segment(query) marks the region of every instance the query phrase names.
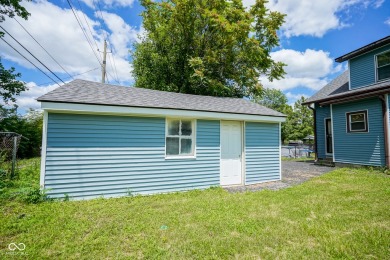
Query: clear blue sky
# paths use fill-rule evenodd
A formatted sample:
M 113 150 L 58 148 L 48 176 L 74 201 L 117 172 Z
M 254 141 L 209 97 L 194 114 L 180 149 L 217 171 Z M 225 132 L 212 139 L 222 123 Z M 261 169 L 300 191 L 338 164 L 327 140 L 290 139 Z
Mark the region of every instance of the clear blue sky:
M 100 0 L 99 5 L 97 0 L 71 0 L 91 42 L 92 49 L 89 45 L 66 0 L 46 1 L 22 2 L 31 14 L 29 21 L 18 20 L 55 59 L 65 70 L 65 71 L 40 48 L 15 20 L 9 19 L 0 24 L 65 82 L 71 80 L 68 73 L 75 78 L 99 81 L 101 77 L 98 60 L 92 50 L 101 49 L 106 36 L 110 44 L 108 49 L 114 52 L 108 56 L 109 83 L 128 85 L 132 84 L 131 70 L 129 50 L 137 39 L 137 35 L 143 32 L 140 14 L 142 7 L 137 0 Z M 272 57 L 287 64 L 287 76 L 279 81 L 270 82 L 262 78 L 263 86 L 281 89 L 287 96 L 291 104 L 302 95 L 308 97 L 346 69 L 346 65 L 333 62 L 335 58 L 384 37 L 390 35 L 390 1 L 344 0 L 275 0 L 268 3 L 269 8 L 287 14 L 286 22 L 279 32 L 281 45 L 273 51 Z M 24 109 L 41 107 L 34 99 L 58 86 L 1 41 L 0 46 L 2 63 L 6 67 L 15 67 L 17 71 L 22 73 L 22 80 L 28 83 L 29 89 L 18 98 L 21 113 Z M 7 35 L 5 39 L 38 65 L 42 67 Z M 253 4 L 255 0 L 243 1 L 246 6 Z

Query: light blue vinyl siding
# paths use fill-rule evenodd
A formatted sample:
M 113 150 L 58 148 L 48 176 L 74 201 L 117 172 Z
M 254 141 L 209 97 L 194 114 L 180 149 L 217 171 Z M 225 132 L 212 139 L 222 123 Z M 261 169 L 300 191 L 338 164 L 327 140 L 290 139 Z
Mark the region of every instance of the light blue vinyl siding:
M 381 166 L 385 164 L 384 144 L 383 123 L 381 101 L 377 98 L 372 98 L 348 103 L 333 105 L 332 107 L 334 134 L 334 154 L 336 162 L 348 163 L 366 165 Z M 368 124 L 369 132 L 365 133 L 347 133 L 347 125 L 346 112 L 368 110 Z
M 134 194 L 148 194 L 208 187 L 219 185 L 220 171 L 220 121 L 197 120 L 196 139 L 196 159 L 165 159 L 165 118 L 131 117 L 92 115 L 60 114 L 49 113 L 48 119 L 45 188 L 49 189 L 48 193 L 50 197 L 63 197 L 65 193 L 74 198 L 89 198 L 102 196 L 109 197 L 126 195 L 129 191 Z
M 350 60 L 349 59 L 350 75 L 350 79 L 351 89 L 357 88 L 365 86 L 376 83 L 376 66 L 375 55 L 390 49 L 390 45 L 387 45 L 380 48 L 374 50 L 365 54 L 359 56 Z
M 246 122 L 245 127 L 245 167 L 246 171 L 245 176 L 245 184 L 252 184 L 267 181 L 276 180 L 280 180 L 280 154 L 279 141 L 280 137 L 279 128 L 279 124 L 271 123 L 262 123 Z
M 317 104 L 315 105 L 316 117 L 316 128 L 317 134 L 316 132 L 317 151 L 318 158 L 323 159 L 327 158 L 326 157 L 326 153 L 325 126 L 325 119 L 327 118 L 331 118 L 330 111 L 330 107 L 329 105 L 325 106 L 322 107 Z

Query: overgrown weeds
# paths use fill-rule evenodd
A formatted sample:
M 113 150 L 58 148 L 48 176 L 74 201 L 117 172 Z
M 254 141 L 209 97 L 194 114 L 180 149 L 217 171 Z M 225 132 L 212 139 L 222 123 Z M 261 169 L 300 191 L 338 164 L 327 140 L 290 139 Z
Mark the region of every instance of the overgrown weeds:
M 48 197 L 45 190 L 41 190 L 39 186 L 40 159 L 37 158 L 30 159 L 20 160 L 16 169 L 15 175 L 11 177 L 9 173 L 4 169 L 0 169 L 0 200 L 12 200 L 35 204 L 48 200 Z

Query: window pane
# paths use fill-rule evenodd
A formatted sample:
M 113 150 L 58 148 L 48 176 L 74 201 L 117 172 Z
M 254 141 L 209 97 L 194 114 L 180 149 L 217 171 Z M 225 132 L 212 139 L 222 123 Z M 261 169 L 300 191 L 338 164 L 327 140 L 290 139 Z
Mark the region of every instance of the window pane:
M 166 140 L 166 154 L 169 155 L 179 155 L 179 137 L 167 137 Z
M 181 154 L 191 154 L 192 152 L 192 139 L 181 139 Z
M 351 123 L 356 122 L 360 122 L 364 121 L 364 114 L 362 113 L 358 113 L 360 114 L 352 114 L 351 117 Z
M 354 123 L 351 123 L 351 129 L 352 131 L 356 131 L 360 130 L 365 131 L 365 122 L 358 122 Z
M 179 135 L 180 121 L 181 120 L 172 120 L 168 121 L 168 135 Z
M 182 135 L 187 136 L 191 136 L 192 132 L 192 126 L 191 121 L 183 120 L 182 119 L 181 133 Z
M 386 66 L 383 67 L 379 68 L 378 69 L 378 80 L 381 80 L 390 78 L 390 65 Z
M 390 64 L 390 52 L 386 52 L 386 53 L 381 54 L 377 56 L 378 67 L 384 66 L 385 65 Z

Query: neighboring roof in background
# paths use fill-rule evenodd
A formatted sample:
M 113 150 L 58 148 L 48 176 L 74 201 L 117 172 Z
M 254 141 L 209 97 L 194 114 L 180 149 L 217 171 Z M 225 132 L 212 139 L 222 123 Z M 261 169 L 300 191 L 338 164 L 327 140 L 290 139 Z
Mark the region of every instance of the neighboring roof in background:
M 371 43 L 353 51 L 343 55 L 335 59 L 336 62 L 342 62 L 350 59 L 370 51 L 388 44 L 390 44 L 390 36 L 388 36 Z
M 339 76 L 326 85 L 314 95 L 306 100 L 303 104 L 319 103 L 343 98 L 348 97 L 356 96 L 369 93 L 375 94 L 379 91 L 390 91 L 390 80 L 383 81 L 369 86 L 349 90 L 349 71 L 347 70 Z
M 265 116 L 286 117 L 283 114 L 245 99 L 204 96 L 169 92 L 141 88 L 120 86 L 100 83 L 77 79 L 58 88 L 38 98 L 37 100 L 43 102 L 71 103 L 80 104 L 87 104 L 113 106 L 137 107 L 158 108 L 213 112 L 238 114 L 259 115 Z

